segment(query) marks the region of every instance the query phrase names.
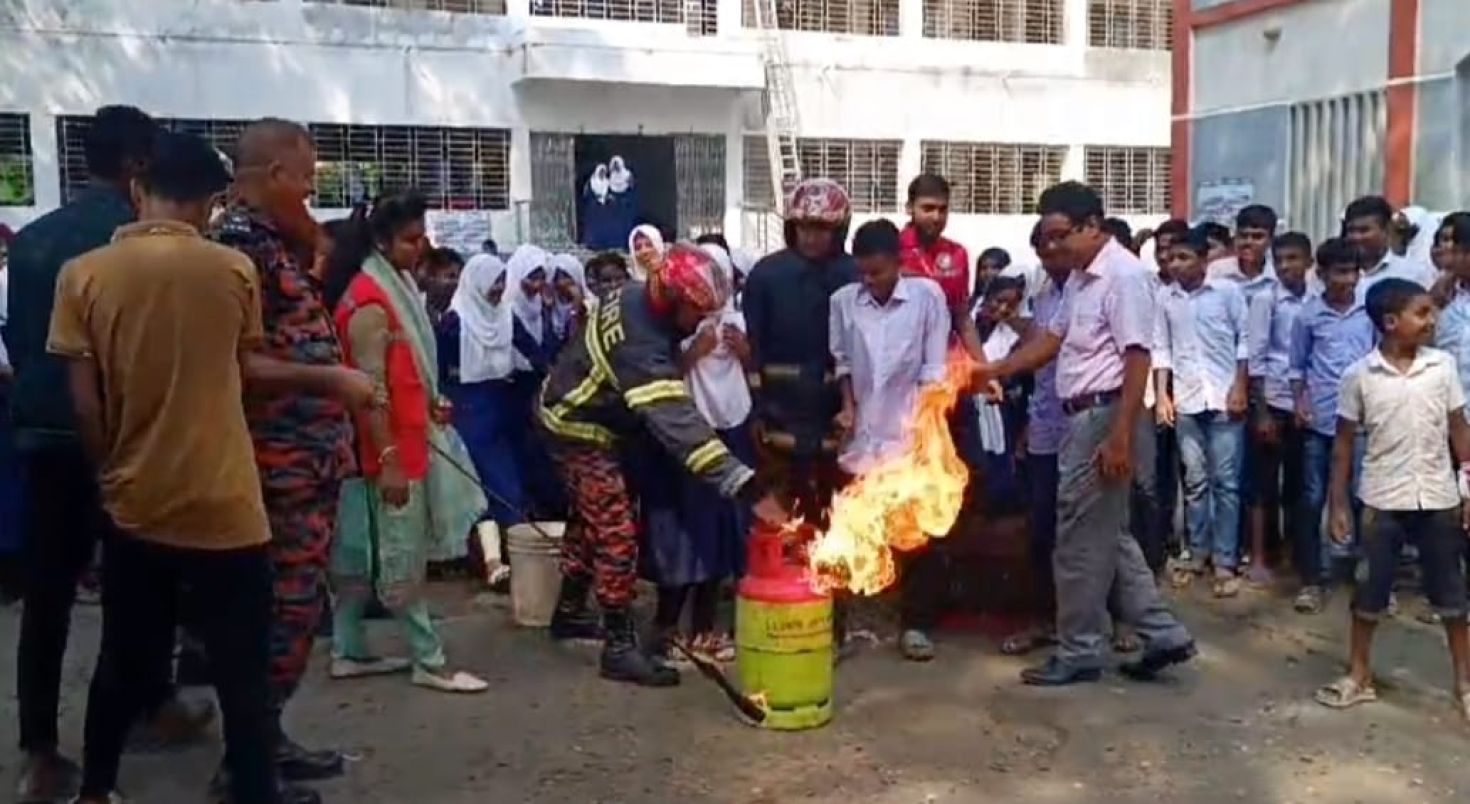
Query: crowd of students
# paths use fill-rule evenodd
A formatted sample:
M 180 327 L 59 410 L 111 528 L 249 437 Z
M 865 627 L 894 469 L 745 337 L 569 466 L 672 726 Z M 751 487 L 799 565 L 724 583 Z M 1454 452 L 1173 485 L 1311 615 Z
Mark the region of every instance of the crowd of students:
M 203 734 L 215 711 L 173 695 L 176 631 L 200 642 L 222 714 L 227 753 L 212 792 L 222 802 L 314 802 L 320 795 L 298 784 L 342 773 L 341 753 L 303 748 L 287 736 L 282 718 L 329 609 L 332 679 L 402 672 L 421 689 L 480 693 L 488 682 L 451 664 L 421 592 L 433 565 L 465 559 L 477 524 L 569 519 L 552 638 L 602 642 L 601 675 L 650 687 L 677 684 L 673 642 L 722 661 L 734 650 L 716 614 L 724 584 L 742 572 L 745 536 L 755 520 L 824 522 L 834 491 L 906 445 L 913 401 L 960 350 L 977 366 L 950 424 L 985 517 L 1028 516 L 1040 619 L 1001 644 L 1012 655 L 1056 643 L 1052 657 L 1022 674 L 1030 685 L 1096 681 L 1109 648 L 1139 655 L 1119 670 L 1144 681 L 1195 656 L 1194 640 L 1163 603 L 1156 578 L 1182 588 L 1205 576 L 1218 598 L 1271 585 L 1286 565 L 1297 575 L 1296 610 L 1319 613 L 1335 587 L 1355 580 L 1350 674 L 1317 691 L 1321 703 L 1342 708 L 1375 699 L 1367 649 L 1407 546 L 1453 654 L 1457 707 L 1470 718 L 1462 496 L 1470 492 L 1464 378 L 1470 377 L 1470 213 L 1406 217 L 1375 196 L 1348 205 L 1341 235 L 1316 245 L 1258 204 L 1239 211 L 1235 228 L 1170 220 L 1136 236 L 1083 184 L 1059 183 L 1039 198 L 1031 266 L 990 248 L 976 260 L 946 236 L 950 187 L 942 176 L 921 175 L 908 186 L 906 226 L 874 219 L 850 234 L 847 191 L 826 178 L 802 181 L 786 206 L 785 248 L 753 264 L 716 234 L 672 245 L 654 225 L 634 227 L 626 250 L 580 258 L 522 244 L 504 261 L 491 244 L 470 256 L 428 242 L 425 200 L 409 189 L 384 195 L 345 218 L 318 224 L 308 211 L 316 154 L 308 132 L 291 122 L 263 119 L 244 130 L 231 169 L 203 139 L 165 132 L 130 106 L 99 109 L 86 147 L 93 188 L 20 231 L 9 251 L 9 303 L 0 376 L 14 414 L 0 473 L 19 470 L 29 488 L 19 526 L 27 544 L 19 668 L 23 801 L 51 801 L 79 786 L 83 803 L 114 801 L 118 763 L 131 728 L 171 741 Z M 100 546 L 103 638 L 88 702 L 83 769 L 60 754 L 56 728 L 60 671 L 76 589 Z M 931 660 L 953 570 L 944 540 L 899 556 L 900 652 L 911 660 Z M 404 633 L 409 657 L 380 656 L 370 645 L 370 610 L 381 605 Z M 658 588 L 651 640 L 641 640 L 632 605 L 640 575 Z M 1173 527 L 1181 489 L 1185 527 Z

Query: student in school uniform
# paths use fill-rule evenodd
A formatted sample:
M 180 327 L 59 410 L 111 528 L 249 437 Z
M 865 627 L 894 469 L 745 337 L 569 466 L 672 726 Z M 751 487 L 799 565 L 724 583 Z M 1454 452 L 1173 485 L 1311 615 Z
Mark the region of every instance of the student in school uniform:
M 1169 249 L 1169 266 L 1177 283 L 1159 296 L 1152 357 L 1156 376 L 1158 421 L 1176 426 L 1183 461 L 1190 557 L 1176 570 L 1175 585 L 1183 585 L 1204 570 L 1207 561 L 1214 567 L 1214 595 L 1229 598 L 1240 591 L 1237 571 L 1240 506 L 1239 486 L 1247 380 L 1246 302 L 1236 283 L 1228 279 L 1205 280 L 1209 246 L 1204 229 L 1196 229 Z
M 1299 613 L 1320 613 L 1334 575 L 1333 558 L 1347 565 L 1341 569 L 1350 572 L 1350 555 L 1343 550 L 1330 551 L 1320 525 L 1327 494 L 1330 463 L 1341 380 L 1346 369 L 1372 349 L 1375 338 L 1374 328 L 1356 292 L 1364 260 L 1363 251 L 1344 240 L 1335 238 L 1322 242 L 1315 255 L 1324 290 L 1320 296 L 1313 296 L 1304 303 L 1293 329 L 1289 378 L 1292 386 L 1297 424 L 1305 433 L 1303 448 L 1304 479 L 1303 498 L 1294 527 L 1293 542 L 1304 584 L 1294 604 Z
M 1293 398 L 1289 379 L 1291 339 L 1295 323 L 1308 297 L 1305 278 L 1312 265 L 1311 240 L 1301 232 L 1286 232 L 1272 243 L 1278 284 L 1267 293 L 1261 293 L 1249 301 L 1250 393 L 1249 429 L 1256 460 L 1252 475 L 1254 504 L 1250 511 L 1251 567 L 1247 576 L 1252 585 L 1265 587 L 1273 580 L 1267 555 L 1267 534 L 1278 525 L 1283 511 L 1291 512 L 1300 498 L 1302 470 L 1302 433 L 1295 422 Z
M 1426 289 L 1434 286 L 1437 272 L 1431 264 L 1396 254 L 1390 249 L 1390 234 L 1394 213 L 1391 205 L 1382 196 L 1366 196 L 1355 200 L 1348 205 L 1343 216 L 1344 238 L 1364 253 L 1364 267 L 1356 291 L 1358 303 L 1364 303 L 1368 291 L 1378 282 L 1390 277 L 1402 278 L 1419 284 Z
M 1166 556 L 1179 554 L 1183 547 L 1173 524 L 1180 483 L 1180 470 L 1177 438 L 1174 427 L 1155 423 L 1155 482 L 1157 498 L 1154 527 L 1156 533 L 1161 534 Z M 1144 261 L 1146 266 L 1155 272 L 1160 293 L 1173 284 L 1174 280 L 1168 268 L 1168 256 L 1171 246 L 1189 233 L 1190 227 L 1185 220 L 1174 218 L 1164 222 L 1155 229 L 1153 236 L 1154 248 L 1153 259 Z
M 1470 486 L 1470 428 L 1464 417 L 1465 397 L 1452 355 L 1428 346 L 1434 336 L 1437 310 L 1426 288 L 1408 280 L 1391 277 L 1376 282 L 1367 297 L 1367 313 L 1381 337 L 1378 347 L 1354 363 L 1343 376 L 1332 459 L 1330 528 L 1333 539 L 1346 545 L 1353 531 L 1349 486 L 1355 441 L 1367 441 L 1357 491 L 1364 509 L 1362 542 L 1368 567 L 1366 582 L 1359 584 L 1353 597 L 1348 675 L 1319 689 L 1315 698 L 1327 707 L 1344 708 L 1377 700 L 1371 668 L 1371 643 L 1379 620 L 1387 610 L 1402 548 L 1407 540 L 1417 543 L 1424 589 L 1445 630 L 1451 660 L 1454 706 L 1461 720 L 1470 720 L 1470 632 L 1466 628 L 1467 593 L 1462 572 L 1470 510 L 1462 501 Z

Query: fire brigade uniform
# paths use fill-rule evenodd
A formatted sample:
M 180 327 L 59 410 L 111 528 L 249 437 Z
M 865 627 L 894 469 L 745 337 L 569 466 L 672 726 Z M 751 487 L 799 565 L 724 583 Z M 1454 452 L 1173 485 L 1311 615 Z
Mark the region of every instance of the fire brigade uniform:
M 690 472 L 717 487 L 724 496 L 755 500 L 754 472 L 732 455 L 704 418 L 689 395 L 675 359 L 682 334 L 674 327 L 671 295 L 710 313 L 718 310 L 728 296 L 706 254 L 681 244 L 669 250 L 663 269 L 646 284 L 631 283 L 603 298 L 581 333 L 565 347 L 543 385 L 538 412 L 541 425 L 552 436 L 552 450 L 573 501 L 574 523 L 562 540 L 563 587 L 552 629 L 554 638 L 591 636 L 583 606 L 590 584 L 604 613 L 607 634 L 602 671 L 608 677 L 651 683 L 608 668 L 616 653 L 634 648 L 628 609 L 633 599 L 637 572 L 637 538 L 635 514 L 616 449 L 621 438 L 646 431 Z

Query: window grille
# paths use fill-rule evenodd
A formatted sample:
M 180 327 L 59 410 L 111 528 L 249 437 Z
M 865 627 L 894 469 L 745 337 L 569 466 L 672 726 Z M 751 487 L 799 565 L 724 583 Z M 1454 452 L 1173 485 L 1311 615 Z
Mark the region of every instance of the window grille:
M 712 35 L 716 33 L 716 0 L 531 0 L 532 15 L 622 21 L 683 24 L 691 35 Z
M 33 159 L 29 116 L 24 114 L 0 114 L 0 206 L 32 206 L 35 202 Z
M 1093 47 L 1131 49 L 1171 50 L 1173 35 L 1173 19 L 1172 0 L 1089 0 L 1088 11 L 1089 44 Z
M 305 0 L 313 3 L 423 11 L 439 11 L 455 13 L 494 15 L 506 15 L 506 0 Z
M 1059 181 L 1066 148 L 1061 146 L 924 141 L 921 156 L 922 171 L 945 177 L 951 184 L 950 208 L 953 213 L 1009 215 L 1034 213 L 1039 195 L 1047 187 Z
M 1062 40 L 1063 16 L 1063 0 L 923 0 L 923 32 L 926 37 L 977 41 L 1009 42 L 1039 44 L 1060 44 Z
M 899 0 L 777 0 L 776 9 L 777 23 L 780 29 L 874 36 L 899 36 Z M 757 28 L 758 24 L 753 3 L 763 0 L 743 0 L 743 25 L 748 28 Z
M 677 222 L 679 237 L 692 239 L 701 235 L 724 231 L 725 205 L 725 141 L 723 136 L 690 134 L 678 136 L 674 138 Z
M 63 202 L 69 202 L 90 185 L 90 178 L 86 163 L 85 151 L 86 137 L 92 123 L 92 116 L 60 116 L 56 120 L 59 155 L 61 194 Z M 250 121 L 164 118 L 155 118 L 155 122 L 163 129 L 195 135 L 204 139 L 233 161 L 236 156 L 236 148 L 241 133 Z
M 1384 150 L 1386 135 L 1386 97 L 1383 90 L 1296 104 L 1289 109 L 1288 211 L 1293 226 L 1317 239 L 1339 235 L 1342 211 L 1353 199 L 1365 195 L 1382 193 L 1384 183 Z
M 1109 215 L 1142 214 L 1169 214 L 1171 207 L 1171 178 L 1170 149 L 1147 147 L 1087 146 L 1084 151 L 1086 183 L 1102 196 L 1105 212 Z
M 509 209 L 509 130 L 496 129 L 330 124 L 311 124 L 310 129 L 318 149 L 316 207 L 347 207 L 387 191 L 411 188 L 423 193 L 432 208 L 460 210 Z
M 582 188 L 578 187 L 575 166 L 575 135 L 532 131 L 530 135 L 531 163 L 531 197 L 529 205 L 529 217 L 530 241 L 548 248 L 569 248 L 576 242 L 577 203 Z
M 800 138 L 797 143 L 803 176 L 810 178 L 827 178 L 836 181 L 847 190 L 855 213 L 866 214 L 898 212 L 898 164 L 902 142 L 894 140 L 861 140 Z M 745 156 L 743 198 L 748 207 L 769 208 L 774 206 L 768 153 L 763 135 L 747 135 L 744 141 Z

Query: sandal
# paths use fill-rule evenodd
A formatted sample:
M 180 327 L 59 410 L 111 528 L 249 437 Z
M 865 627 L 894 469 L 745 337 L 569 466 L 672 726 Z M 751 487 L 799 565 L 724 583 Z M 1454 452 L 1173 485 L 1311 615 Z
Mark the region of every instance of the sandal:
M 1129 628 L 1116 628 L 1112 644 L 1112 648 L 1115 653 L 1128 654 L 1137 652 L 1143 648 L 1142 642 L 1136 634 Z
M 1350 676 L 1345 676 L 1318 689 L 1313 697 L 1319 704 L 1335 709 L 1347 709 L 1362 704 L 1378 701 L 1376 690 L 1371 685 L 1361 685 Z
M 1323 588 L 1315 585 L 1303 587 L 1296 597 L 1293 604 L 1295 611 L 1302 614 L 1314 615 L 1321 613 L 1325 604 L 1325 594 Z
M 734 661 L 736 657 L 735 645 L 728 635 L 714 632 L 699 635 L 695 638 L 691 646 L 692 650 L 702 656 L 719 663 L 728 663 Z
M 1274 573 L 1267 567 L 1263 565 L 1252 565 L 1247 572 L 1246 578 L 1248 585 L 1255 589 L 1268 589 L 1274 585 L 1275 579 Z
M 416 664 L 413 669 L 411 681 L 415 685 L 442 692 L 459 693 L 483 693 L 489 688 L 489 684 L 478 677 L 463 671 L 448 672 L 442 668 L 430 669 Z
M 1004 639 L 1000 645 L 1000 651 L 1003 655 L 1014 656 L 1020 656 L 1054 643 L 1055 637 L 1053 630 L 1046 626 L 1037 625 L 1014 634 Z
M 1213 587 L 1213 593 L 1214 597 L 1222 599 L 1236 597 L 1240 591 L 1241 581 L 1239 577 L 1233 574 L 1227 575 L 1217 575 L 1214 580 Z

